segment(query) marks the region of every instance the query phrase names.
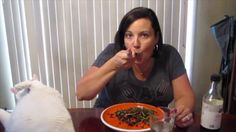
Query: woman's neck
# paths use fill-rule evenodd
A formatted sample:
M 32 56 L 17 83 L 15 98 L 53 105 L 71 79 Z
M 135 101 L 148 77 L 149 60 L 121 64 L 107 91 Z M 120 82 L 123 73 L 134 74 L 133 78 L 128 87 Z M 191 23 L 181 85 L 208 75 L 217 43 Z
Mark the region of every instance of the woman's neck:
M 134 64 L 132 67 L 134 73 L 136 77 L 140 80 L 146 80 L 150 74 L 154 64 L 154 60 L 153 58 L 151 59 L 146 63 L 144 64 Z

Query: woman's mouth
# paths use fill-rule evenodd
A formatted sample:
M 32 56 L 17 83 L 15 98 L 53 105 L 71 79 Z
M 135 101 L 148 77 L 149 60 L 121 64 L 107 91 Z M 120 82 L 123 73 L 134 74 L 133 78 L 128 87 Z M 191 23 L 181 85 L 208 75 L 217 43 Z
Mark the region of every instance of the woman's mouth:
M 143 56 L 142 52 L 135 52 L 135 58 L 137 61 L 141 61 L 142 60 L 142 56 Z

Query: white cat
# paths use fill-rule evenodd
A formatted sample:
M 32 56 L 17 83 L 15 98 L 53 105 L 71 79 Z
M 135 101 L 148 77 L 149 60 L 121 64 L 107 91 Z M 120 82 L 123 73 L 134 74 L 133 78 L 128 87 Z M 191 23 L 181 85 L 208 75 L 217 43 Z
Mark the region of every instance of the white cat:
M 47 86 L 36 80 L 27 80 L 16 85 L 12 90 L 16 95 L 17 104 L 15 110 L 11 114 L 1 109 L 0 110 L 0 120 L 4 127 L 6 132 L 74 132 L 73 121 L 72 123 L 71 117 L 64 104 L 61 94 L 53 88 Z

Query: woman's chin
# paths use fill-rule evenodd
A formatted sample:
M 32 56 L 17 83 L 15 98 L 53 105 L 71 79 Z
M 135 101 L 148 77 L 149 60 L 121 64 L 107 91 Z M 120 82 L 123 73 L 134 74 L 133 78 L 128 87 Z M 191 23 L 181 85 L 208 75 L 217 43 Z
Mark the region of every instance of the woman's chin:
M 142 64 L 143 63 L 142 59 L 137 60 L 137 59 L 133 62 L 136 64 Z

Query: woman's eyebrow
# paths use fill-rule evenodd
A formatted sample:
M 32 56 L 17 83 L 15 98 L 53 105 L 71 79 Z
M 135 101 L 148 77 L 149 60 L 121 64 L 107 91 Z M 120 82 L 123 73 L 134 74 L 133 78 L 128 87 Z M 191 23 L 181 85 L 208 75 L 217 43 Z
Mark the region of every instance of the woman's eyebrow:
M 127 30 L 125 33 L 132 33 L 132 32 Z

